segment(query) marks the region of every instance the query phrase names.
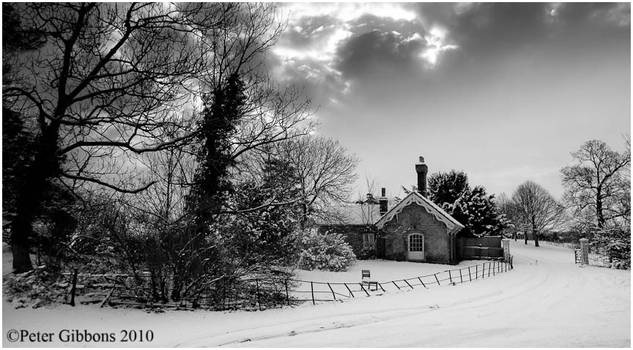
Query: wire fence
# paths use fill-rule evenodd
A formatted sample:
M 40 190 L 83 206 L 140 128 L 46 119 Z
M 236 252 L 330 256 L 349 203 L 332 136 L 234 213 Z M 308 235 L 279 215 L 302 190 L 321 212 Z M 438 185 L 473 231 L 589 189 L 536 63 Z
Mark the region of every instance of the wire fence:
M 488 279 L 513 269 L 512 255 L 506 261 L 496 260 L 435 273 L 387 281 L 360 280 L 355 282 L 336 282 L 314 281 L 285 278 L 244 278 L 237 280 L 218 279 L 193 296 L 184 298 L 176 302 L 164 300 L 139 292 L 150 288 L 139 288 L 138 280 L 148 284 L 148 274 L 143 273 L 134 277 L 124 274 L 105 274 L 101 275 L 72 273 L 67 273 L 69 281 L 68 303 L 74 305 L 76 295 L 81 295 L 81 303 L 97 303 L 101 305 L 126 305 L 142 307 L 181 308 L 202 308 L 214 310 L 261 310 L 307 302 L 315 304 L 319 302 L 330 302 L 379 295 L 386 293 L 419 288 L 427 289 L 436 286 L 461 284 L 480 279 Z
M 298 301 L 317 303 L 318 302 L 328 302 L 360 297 L 367 297 L 395 291 L 420 288 L 427 289 L 434 286 L 453 285 L 470 282 L 480 279 L 487 279 L 513 269 L 511 256 L 507 261 L 489 261 L 456 269 L 451 269 L 435 273 L 387 281 L 374 281 L 366 279 L 356 282 L 325 282 L 293 280 L 299 284 L 297 289 L 290 291 L 288 297 Z

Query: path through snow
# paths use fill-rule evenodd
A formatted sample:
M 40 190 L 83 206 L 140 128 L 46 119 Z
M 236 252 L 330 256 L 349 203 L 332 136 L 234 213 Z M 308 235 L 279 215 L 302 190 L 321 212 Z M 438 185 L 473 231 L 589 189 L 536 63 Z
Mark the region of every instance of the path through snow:
M 46 331 L 58 331 L 63 328 L 87 329 L 91 331 L 117 331 L 121 329 L 153 329 L 155 336 L 154 342 L 137 345 L 157 346 L 216 347 L 220 346 L 287 347 L 630 347 L 630 272 L 593 267 L 581 268 L 573 263 L 573 251 L 565 248 L 546 246 L 538 248 L 512 242 L 512 253 L 515 257 L 515 270 L 491 278 L 458 285 L 419 289 L 314 306 L 307 303 L 298 307 L 269 310 L 261 312 L 196 312 L 172 311 L 153 315 L 140 310 L 101 309 L 91 306 L 59 306 L 52 309 L 13 309 L 4 301 L 3 322 L 4 330 L 21 328 Z M 4 346 L 33 346 L 37 344 L 8 343 L 5 338 Z M 98 343 L 93 345 L 106 346 L 123 345 Z

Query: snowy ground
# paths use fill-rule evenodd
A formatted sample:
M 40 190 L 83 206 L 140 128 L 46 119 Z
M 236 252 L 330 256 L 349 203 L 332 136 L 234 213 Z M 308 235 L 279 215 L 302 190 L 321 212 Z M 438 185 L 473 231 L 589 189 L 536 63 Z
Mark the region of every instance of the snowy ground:
M 254 312 L 195 312 L 173 311 L 157 314 L 151 314 L 140 310 L 102 309 L 92 306 L 58 306 L 52 309 L 12 309 L 8 303 L 3 302 L 3 346 L 174 346 L 197 347 L 201 346 L 296 347 L 630 347 L 630 272 L 593 267 L 580 267 L 573 264 L 573 251 L 565 248 L 546 246 L 538 248 L 512 243 L 512 252 L 515 257 L 515 270 L 491 278 L 458 285 L 389 293 L 383 296 L 365 297 L 317 305 L 305 304 L 297 307 Z M 152 343 L 95 343 L 89 344 L 65 343 L 11 343 L 6 340 L 6 332 L 10 329 L 57 332 L 64 328 L 86 330 L 93 332 L 118 332 L 123 329 L 152 329 L 155 335 Z M 302 278 L 356 278 L 363 266 L 368 266 L 378 280 L 416 275 L 445 266 L 388 262 L 363 262 L 351 271 L 338 276 L 320 272 L 300 272 Z

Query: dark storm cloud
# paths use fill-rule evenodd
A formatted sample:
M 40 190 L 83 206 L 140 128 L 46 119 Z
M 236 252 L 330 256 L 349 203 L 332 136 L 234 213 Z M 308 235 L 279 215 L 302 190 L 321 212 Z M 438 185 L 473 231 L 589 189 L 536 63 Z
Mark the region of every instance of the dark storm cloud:
M 337 67 L 345 77 L 352 78 L 363 76 L 372 75 L 396 74 L 399 71 L 407 71 L 413 66 L 420 65 L 420 58 L 417 57 L 424 46 L 423 40 L 419 39 L 414 39 L 398 33 L 375 30 L 370 32 L 354 36 L 340 46 L 337 52 Z

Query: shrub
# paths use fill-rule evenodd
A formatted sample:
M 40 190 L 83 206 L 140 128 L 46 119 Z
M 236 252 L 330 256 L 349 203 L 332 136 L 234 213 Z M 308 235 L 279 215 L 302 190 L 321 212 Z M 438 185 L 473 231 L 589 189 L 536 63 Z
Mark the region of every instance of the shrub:
M 67 279 L 60 275 L 57 270 L 50 270 L 44 266 L 36 267 L 32 270 L 21 274 L 9 274 L 3 278 L 4 293 L 8 300 L 14 307 L 19 308 L 29 306 L 36 308 L 53 303 L 64 302 L 68 294 L 70 285 Z
M 363 248 L 359 253 L 357 257 L 360 260 L 376 259 L 376 249 L 368 248 Z
M 605 228 L 595 231 L 594 238 L 592 244 L 599 250 L 609 257 L 612 268 L 625 269 L 629 269 L 631 264 L 631 241 L 630 230 L 623 229 L 618 227 L 612 227 L 610 228 Z
M 355 262 L 356 257 L 352 250 L 351 246 L 346 242 L 341 234 L 331 233 L 322 234 L 314 231 L 302 235 L 300 243 L 299 264 L 299 268 L 310 270 L 317 269 L 333 271 L 344 271 Z

